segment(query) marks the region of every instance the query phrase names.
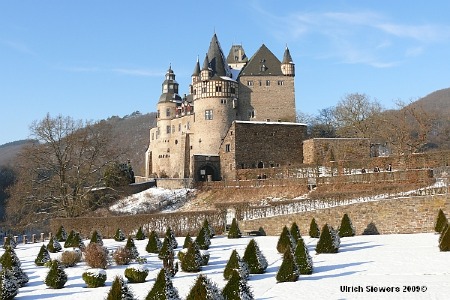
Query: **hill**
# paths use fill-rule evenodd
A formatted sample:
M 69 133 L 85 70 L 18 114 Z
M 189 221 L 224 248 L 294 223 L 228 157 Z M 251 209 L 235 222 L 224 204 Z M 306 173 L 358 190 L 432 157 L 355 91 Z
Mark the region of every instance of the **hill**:
M 34 140 L 27 139 L 25 140 L 20 140 L 0 145 L 0 166 L 4 165 L 8 165 L 16 156 L 19 151 L 25 146 L 35 142 Z

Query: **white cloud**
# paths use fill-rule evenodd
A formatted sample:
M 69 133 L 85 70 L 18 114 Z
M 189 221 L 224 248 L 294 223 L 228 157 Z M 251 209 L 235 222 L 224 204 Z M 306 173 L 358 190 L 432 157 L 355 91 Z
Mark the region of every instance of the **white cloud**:
M 10 48 L 15 50 L 21 53 L 33 55 L 35 55 L 37 54 L 26 45 L 22 43 L 9 40 L 4 40 L 0 42 Z

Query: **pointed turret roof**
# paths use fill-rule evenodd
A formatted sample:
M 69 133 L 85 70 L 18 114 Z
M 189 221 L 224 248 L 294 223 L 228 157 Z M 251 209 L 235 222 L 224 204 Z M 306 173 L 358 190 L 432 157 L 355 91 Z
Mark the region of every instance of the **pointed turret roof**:
M 202 70 L 208 70 L 210 68 L 208 54 L 206 54 L 205 58 L 203 63 Z
M 192 76 L 199 76 L 200 72 L 199 58 L 197 56 L 197 60 Z
M 293 63 L 292 56 L 291 58 L 290 52 L 288 47 L 286 45 L 286 48 L 284 54 L 282 63 L 284 64 Z
M 210 68 L 212 69 L 213 75 L 224 76 L 229 76 L 230 73 L 228 65 L 226 64 L 226 60 L 220 45 L 216 34 L 214 32 L 214 34 L 210 43 L 210 44 L 207 56 L 208 56 Z
M 246 65 L 241 71 L 240 76 L 247 75 L 283 75 L 281 68 L 281 63 L 279 59 L 263 44 L 262 45 L 255 54 L 251 57 L 249 61 Z
M 239 63 L 245 63 L 248 61 L 248 57 L 246 55 L 242 45 L 232 45 L 232 46 L 229 53 L 227 58 L 227 62 L 228 64 Z

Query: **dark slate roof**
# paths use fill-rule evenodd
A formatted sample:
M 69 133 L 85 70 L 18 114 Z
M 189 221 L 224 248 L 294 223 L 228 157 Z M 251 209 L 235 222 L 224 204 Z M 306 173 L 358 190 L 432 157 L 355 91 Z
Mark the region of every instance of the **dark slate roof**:
M 284 54 L 282 63 L 284 64 L 293 63 L 292 56 L 291 58 L 290 52 L 287 46 L 284 53 Z
M 258 50 L 250 59 L 246 66 L 241 70 L 240 76 L 251 75 L 259 75 L 263 76 L 270 75 L 283 75 L 281 68 L 281 63 L 279 59 L 263 44 Z
M 200 75 L 200 69 L 199 60 L 197 57 L 197 60 L 192 76 L 196 76 Z
M 170 93 L 162 93 L 159 99 L 158 103 L 167 102 L 176 102 L 181 100 L 182 99 L 178 94 L 172 93 L 168 92 Z
M 237 63 L 244 63 L 248 61 L 248 57 L 247 57 L 243 48 L 242 45 L 232 45 L 232 46 L 229 53 L 227 58 L 227 62 L 228 64 Z M 237 55 L 240 54 L 242 55 Z
M 203 63 L 202 70 L 208 70 L 209 68 L 209 63 L 208 54 L 206 54 L 205 58 Z
M 209 65 L 213 72 L 213 74 L 216 74 L 220 76 L 229 76 L 229 68 L 227 64 L 224 62 L 226 62 L 225 57 L 221 48 L 216 34 L 214 34 L 210 43 L 210 45 L 207 56 L 208 56 L 209 61 Z

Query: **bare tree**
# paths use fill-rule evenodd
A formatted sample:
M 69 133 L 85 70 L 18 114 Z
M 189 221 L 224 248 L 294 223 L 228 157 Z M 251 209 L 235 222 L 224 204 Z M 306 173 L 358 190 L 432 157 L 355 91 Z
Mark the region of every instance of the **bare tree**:
M 102 183 L 104 167 L 110 162 L 118 160 L 123 152 L 117 144 L 113 145 L 114 139 L 111 135 L 111 128 L 104 123 L 93 123 L 74 120 L 70 117 L 57 116 L 52 118 L 49 114 L 40 121 L 35 121 L 30 127 L 31 134 L 38 142 L 24 149 L 19 155 L 17 162 L 17 182 L 11 190 L 11 198 L 8 202 L 8 218 L 14 223 L 41 221 L 54 217 L 73 217 L 79 215 L 89 208 L 86 198 L 87 194 Z

